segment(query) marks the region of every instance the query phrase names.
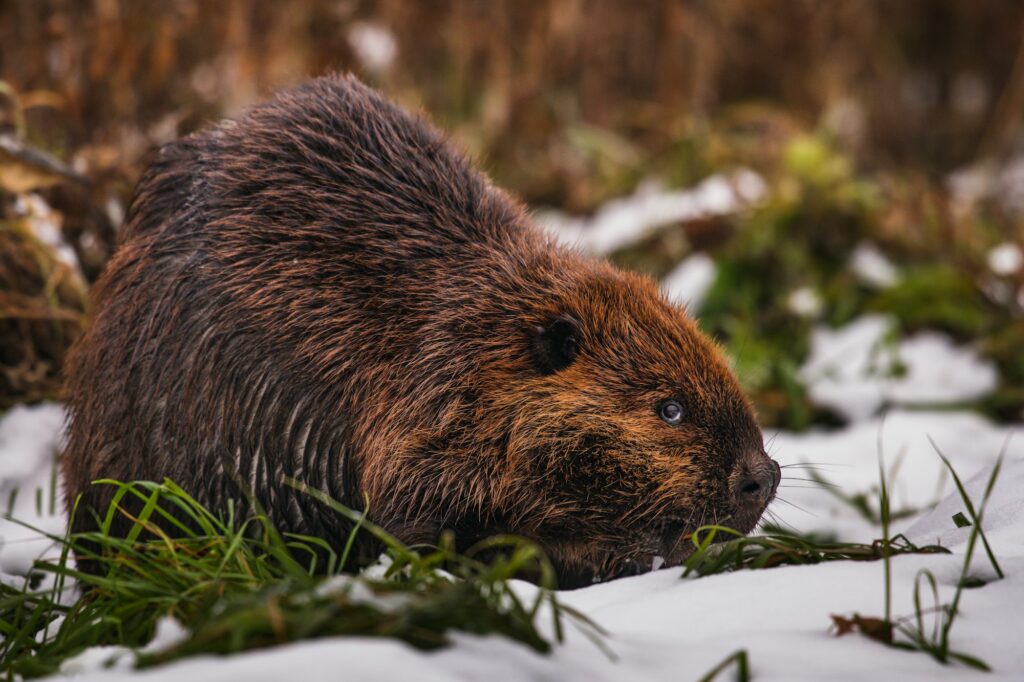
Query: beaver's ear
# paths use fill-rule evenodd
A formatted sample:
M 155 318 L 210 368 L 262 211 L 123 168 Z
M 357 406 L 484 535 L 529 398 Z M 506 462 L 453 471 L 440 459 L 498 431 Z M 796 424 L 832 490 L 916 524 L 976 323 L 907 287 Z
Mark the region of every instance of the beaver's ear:
M 566 316 L 561 316 L 553 320 L 545 326 L 539 326 L 534 329 L 533 340 L 533 348 L 535 360 L 538 368 L 543 374 L 551 374 L 562 370 L 572 364 L 578 354 L 580 342 L 580 335 L 579 326 L 576 321 Z

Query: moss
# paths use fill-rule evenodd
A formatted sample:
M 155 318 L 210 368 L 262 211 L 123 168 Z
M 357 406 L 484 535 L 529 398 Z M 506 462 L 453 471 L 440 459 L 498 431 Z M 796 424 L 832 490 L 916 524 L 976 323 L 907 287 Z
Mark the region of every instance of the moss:
M 979 290 L 967 276 L 949 265 L 940 264 L 918 266 L 907 271 L 901 281 L 891 288 L 881 292 L 868 303 L 868 309 L 896 315 L 906 330 L 911 331 L 927 328 L 943 330 L 962 340 L 977 338 L 992 330 L 997 323 L 993 316 L 993 312 Z

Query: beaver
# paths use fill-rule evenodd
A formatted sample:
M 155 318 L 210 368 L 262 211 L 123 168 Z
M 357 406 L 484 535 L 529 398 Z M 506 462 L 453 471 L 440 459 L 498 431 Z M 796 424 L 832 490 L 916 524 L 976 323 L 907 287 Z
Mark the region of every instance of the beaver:
M 73 528 L 91 531 L 111 500 L 111 486 L 90 485 L 95 479 L 174 480 L 212 510 L 251 498 L 284 530 L 342 543 L 351 529 L 347 520 L 285 482 L 296 479 L 359 511 L 405 543 L 432 543 L 447 529 L 460 549 L 498 533 L 533 539 L 551 557 L 561 586 L 568 587 L 680 563 L 689 551 L 688 533 L 713 521 L 750 532 L 777 491 L 780 467 L 766 455 L 755 414 L 722 352 L 682 309 L 668 302 L 653 282 L 558 244 L 532 224 L 523 206 L 488 181 L 428 122 L 397 107 L 352 76 L 333 75 L 290 89 L 239 117 L 160 148 L 137 186 L 116 253 L 94 287 L 91 321 L 69 357 L 66 398 L 70 416 L 62 467 L 68 506 L 81 497 Z M 126 532 L 132 521 L 116 517 L 112 532 Z

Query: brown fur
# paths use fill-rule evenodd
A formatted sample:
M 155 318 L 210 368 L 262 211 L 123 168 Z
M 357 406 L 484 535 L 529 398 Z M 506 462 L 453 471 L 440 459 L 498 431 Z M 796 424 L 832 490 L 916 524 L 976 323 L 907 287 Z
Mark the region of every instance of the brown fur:
M 522 208 L 468 165 L 432 127 L 395 107 L 351 77 L 327 77 L 287 92 L 231 122 L 164 147 L 139 184 L 118 251 L 95 288 L 94 318 L 71 357 L 68 384 L 71 423 L 63 467 L 69 503 L 82 494 L 84 510 L 104 510 L 110 491 L 89 482 L 102 477 L 158 480 L 169 476 L 213 508 L 242 497 L 240 481 L 284 529 L 340 542 L 349 528 L 339 517 L 281 483 L 284 476 L 300 479 L 357 509 L 369 498 L 369 516 L 406 542 L 432 542 L 444 528 L 454 530 L 461 546 L 497 532 L 512 532 L 534 538 L 552 554 L 564 585 L 648 568 L 654 555 L 681 560 L 684 534 L 703 522 L 720 521 L 749 532 L 778 483 L 751 410 L 720 351 L 649 281 L 555 245 L 531 225 Z M 577 331 L 578 354 L 568 366 L 551 369 L 547 333 L 558 319 Z M 773 470 L 754 503 L 736 501 L 741 477 Z M 657 405 L 675 397 L 686 409 L 683 424 L 671 427 L 657 416 Z M 78 512 L 76 529 L 93 528 L 91 514 Z

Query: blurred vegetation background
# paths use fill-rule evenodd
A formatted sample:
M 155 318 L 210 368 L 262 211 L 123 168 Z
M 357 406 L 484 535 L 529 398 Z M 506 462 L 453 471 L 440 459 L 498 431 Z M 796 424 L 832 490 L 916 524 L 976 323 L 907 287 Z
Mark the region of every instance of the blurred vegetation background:
M 718 172 L 740 167 L 756 170 L 770 190 L 750 211 L 669 225 L 610 255 L 618 264 L 662 277 L 687 256 L 705 250 L 717 262 L 716 279 L 697 313 L 704 327 L 729 347 L 766 423 L 795 429 L 838 419 L 810 403 L 798 374 L 814 324 L 841 325 L 868 311 L 891 314 L 905 333 L 935 328 L 979 349 L 1000 371 L 1000 387 L 976 407 L 998 419 L 1021 419 L 1024 396 L 1024 269 L 990 266 L 993 248 L 1024 244 L 1024 3 L 1007 0 L 719 0 L 379 1 L 0 0 L 0 406 L 58 396 L 61 358 L 81 327 L 89 286 L 110 255 L 131 189 L 153 147 L 245 109 L 277 89 L 332 70 L 353 71 L 407 106 L 428 111 L 495 179 L 533 205 L 586 215 L 654 177 L 670 187 L 686 187 Z M 863 282 L 847 267 L 852 254 L 865 243 L 881 249 L 900 269 L 899 281 L 885 286 Z M 792 306 L 793 291 L 811 291 L 820 305 Z

